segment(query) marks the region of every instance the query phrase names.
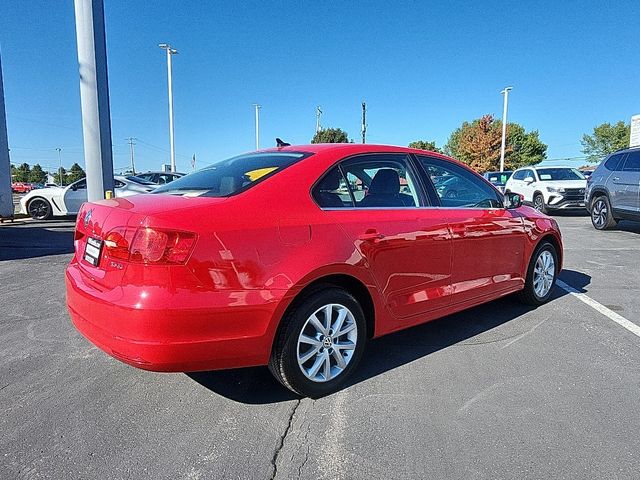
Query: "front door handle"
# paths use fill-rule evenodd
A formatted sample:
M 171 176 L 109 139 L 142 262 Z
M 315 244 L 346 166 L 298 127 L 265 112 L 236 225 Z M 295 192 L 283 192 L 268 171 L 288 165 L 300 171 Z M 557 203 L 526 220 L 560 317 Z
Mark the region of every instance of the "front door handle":
M 375 229 L 367 229 L 365 232 L 359 235 L 358 239 L 362 241 L 372 241 L 379 240 L 385 237 L 384 236 L 384 235 L 380 233 Z

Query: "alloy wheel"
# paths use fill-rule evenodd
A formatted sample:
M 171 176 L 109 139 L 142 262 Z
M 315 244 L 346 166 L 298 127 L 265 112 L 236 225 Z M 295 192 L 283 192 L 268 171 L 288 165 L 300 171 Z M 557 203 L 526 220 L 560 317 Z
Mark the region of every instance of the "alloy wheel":
M 538 257 L 534 268 L 533 281 L 533 285 L 535 293 L 541 299 L 545 297 L 549 292 L 553 284 L 555 276 L 555 262 L 552 253 L 548 250 L 543 250 Z
M 607 204 L 601 199 L 597 199 L 592 208 L 592 219 L 595 226 L 600 229 L 604 227 L 607 220 L 608 213 Z
M 37 219 L 45 219 L 49 214 L 49 206 L 46 201 L 38 199 L 31 201 L 28 207 L 29 214 L 32 218 Z
M 305 377 L 314 382 L 326 382 L 335 378 L 343 372 L 353 357 L 358 337 L 357 325 L 353 314 L 348 308 L 340 304 L 328 304 L 321 307 L 308 317 L 299 335 L 297 345 L 297 358 L 298 364 Z
M 540 195 L 539 195 L 535 197 L 534 202 L 534 208 L 537 210 L 542 212 L 544 208 L 544 200 L 542 196 Z

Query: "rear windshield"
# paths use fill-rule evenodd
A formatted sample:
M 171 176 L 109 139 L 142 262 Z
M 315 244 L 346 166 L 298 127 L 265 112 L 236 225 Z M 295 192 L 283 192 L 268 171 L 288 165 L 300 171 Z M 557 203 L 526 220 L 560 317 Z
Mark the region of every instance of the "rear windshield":
M 505 171 L 503 172 L 491 172 L 485 173 L 485 178 L 490 182 L 495 185 L 505 185 L 507 180 L 510 178 L 513 173 L 512 171 Z
M 536 170 L 541 181 L 566 180 L 583 180 L 586 178 L 578 170 L 570 168 L 544 168 Z
M 218 197 L 225 197 L 237 194 L 250 188 L 254 185 L 302 159 L 309 156 L 309 153 L 291 152 L 268 152 L 264 153 L 255 153 L 238 156 L 215 164 L 175 180 L 156 189 L 154 193 L 164 193 L 180 195 Z

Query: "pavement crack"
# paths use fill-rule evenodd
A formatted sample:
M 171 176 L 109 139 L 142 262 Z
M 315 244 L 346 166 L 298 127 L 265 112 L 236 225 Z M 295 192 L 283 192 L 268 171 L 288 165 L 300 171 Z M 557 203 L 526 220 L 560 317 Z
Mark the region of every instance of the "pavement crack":
M 291 411 L 289 416 L 287 425 L 280 439 L 279 444 L 276 448 L 272 457 L 271 462 L 273 468 L 272 473 L 270 480 L 274 480 L 277 475 L 277 463 L 278 457 L 284 445 L 285 440 L 291 428 L 294 416 L 297 410 L 301 403 L 302 399 L 298 399 L 295 404 Z

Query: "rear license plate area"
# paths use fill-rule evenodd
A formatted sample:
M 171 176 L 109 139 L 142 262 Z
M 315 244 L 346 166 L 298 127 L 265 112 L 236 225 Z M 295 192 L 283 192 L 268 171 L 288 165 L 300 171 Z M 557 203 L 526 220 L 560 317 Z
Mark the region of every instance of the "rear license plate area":
M 98 266 L 102 248 L 103 244 L 102 240 L 97 239 L 92 237 L 88 237 L 83 258 L 87 262 L 96 268 Z

